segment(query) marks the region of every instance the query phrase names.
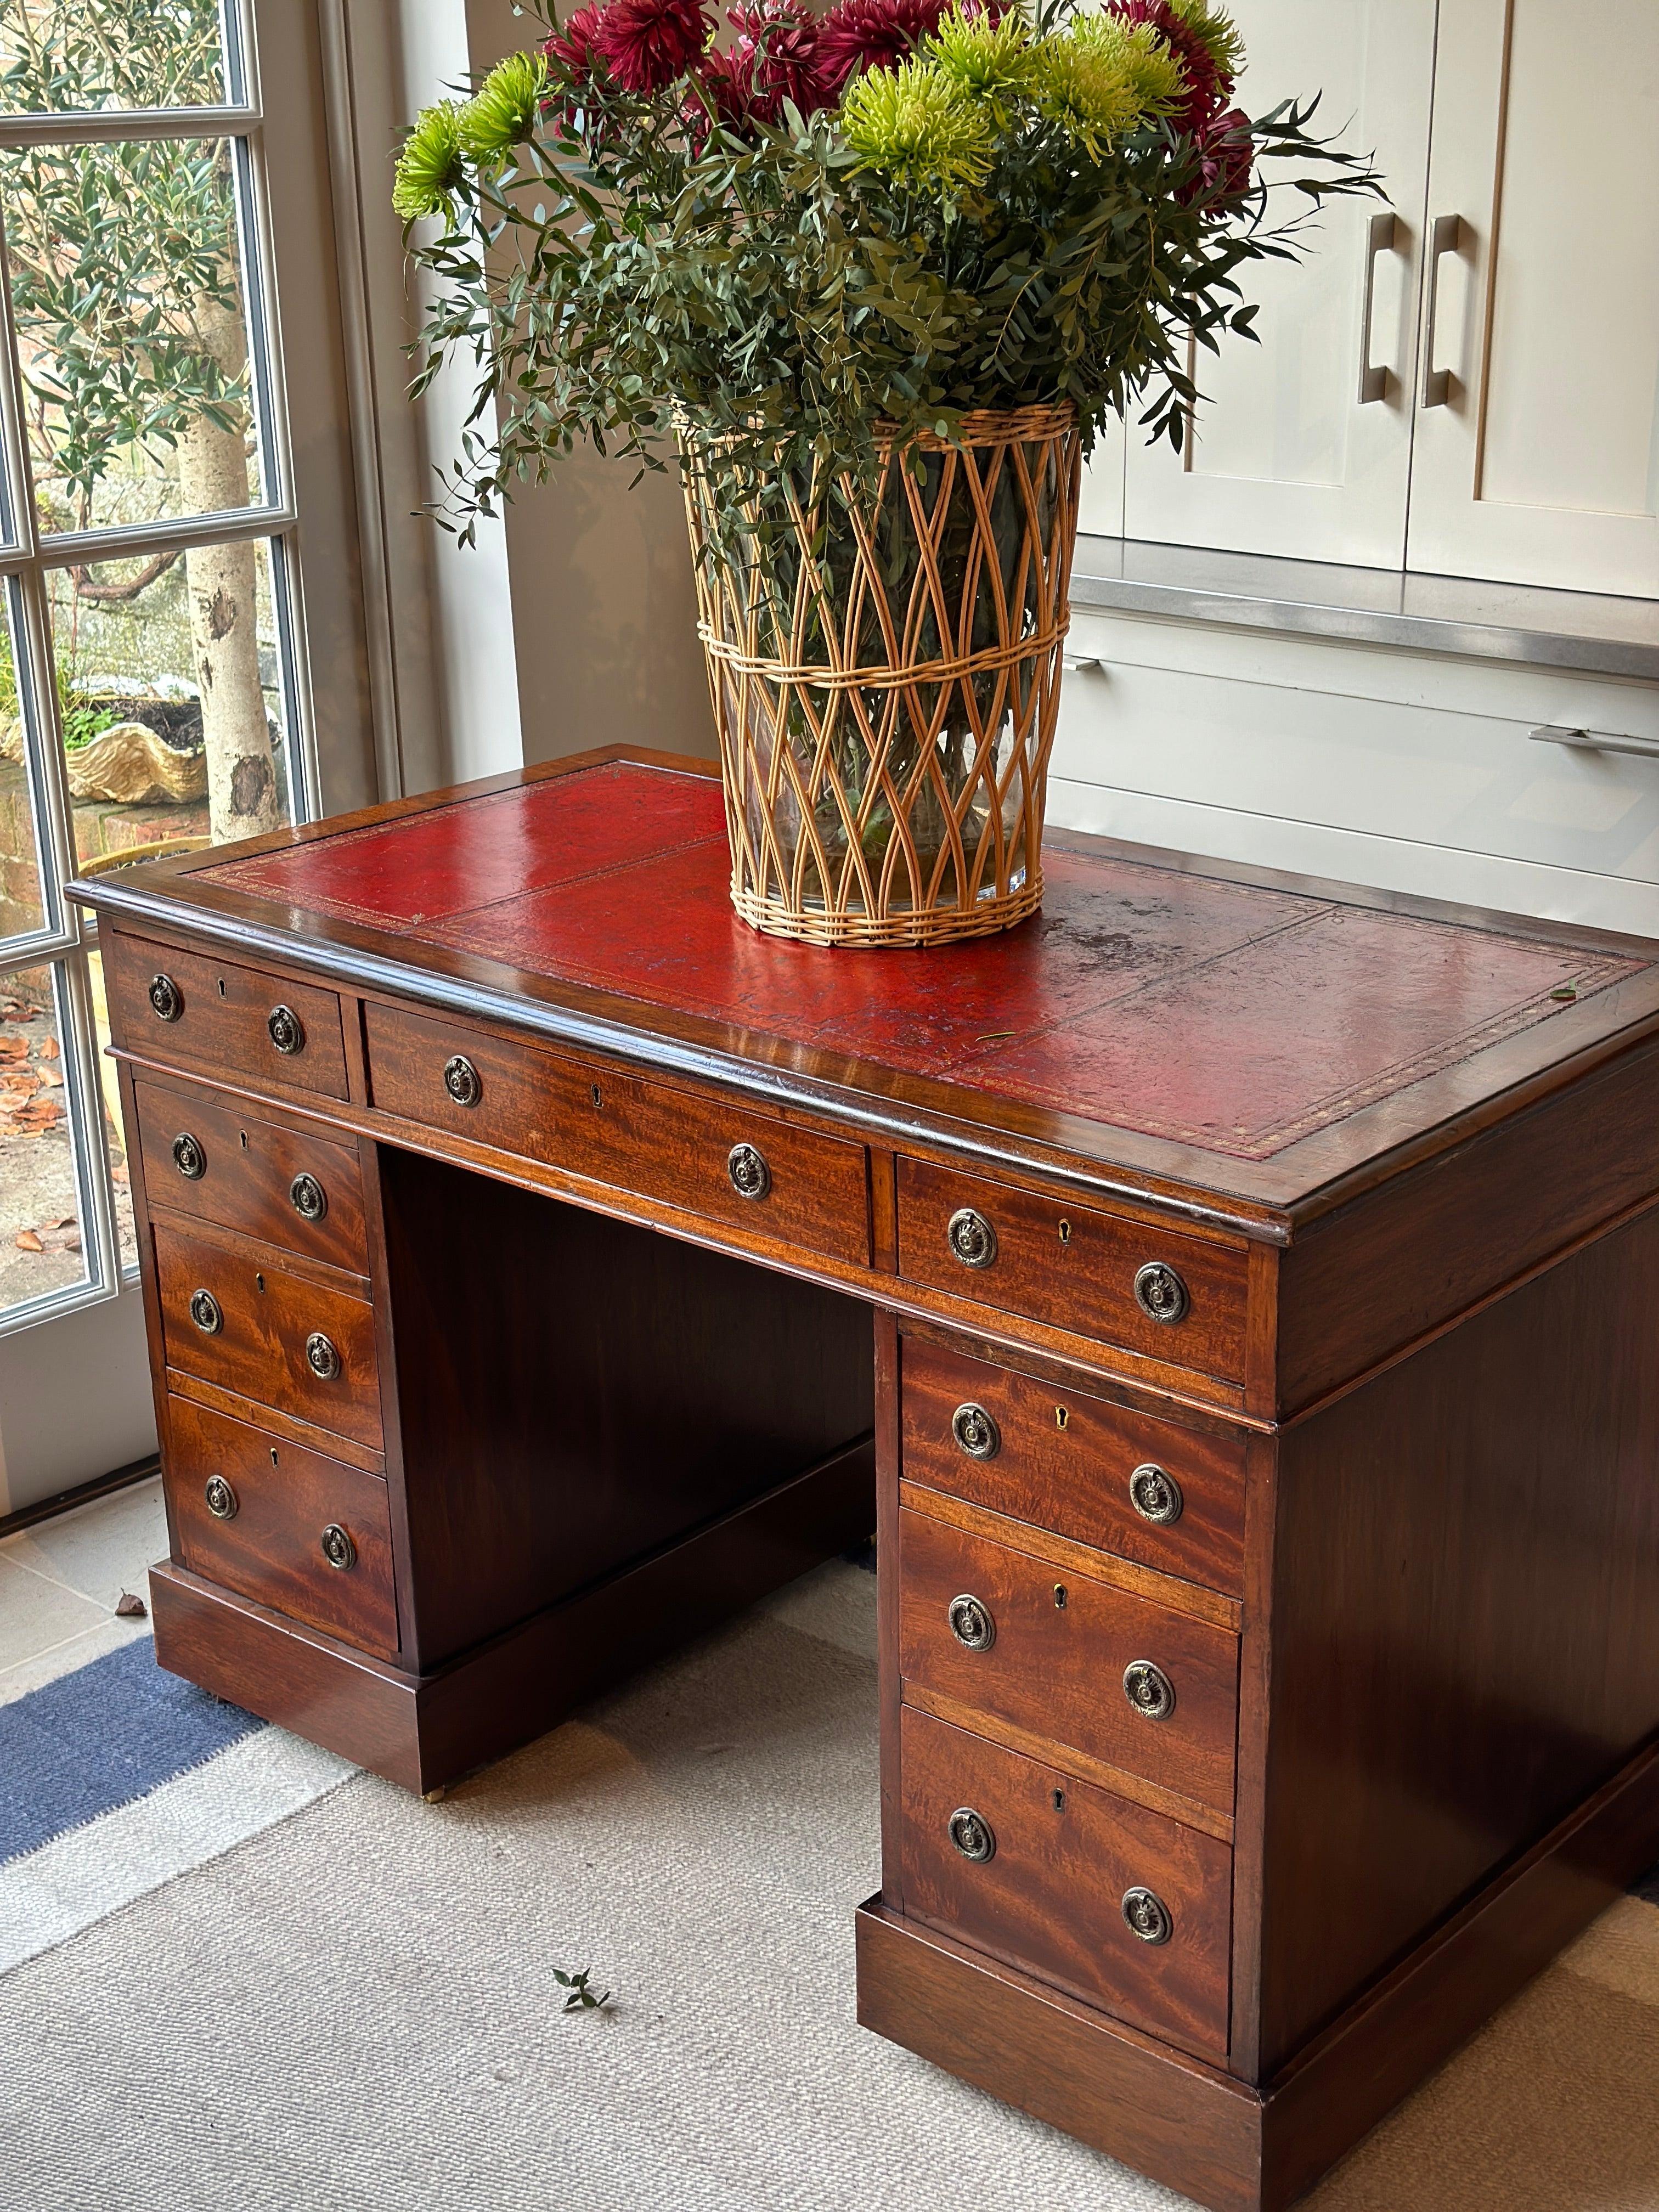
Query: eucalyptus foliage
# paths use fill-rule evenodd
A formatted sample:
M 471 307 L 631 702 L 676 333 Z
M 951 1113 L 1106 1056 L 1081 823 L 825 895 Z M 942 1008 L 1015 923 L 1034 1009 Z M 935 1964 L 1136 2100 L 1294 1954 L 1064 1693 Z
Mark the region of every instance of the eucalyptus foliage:
M 1198 392 L 1186 366 L 1189 337 L 1212 353 L 1224 336 L 1255 337 L 1239 280 L 1251 264 L 1300 252 L 1302 223 L 1268 224 L 1263 166 L 1287 175 L 1308 198 L 1376 189 L 1366 163 L 1313 132 L 1316 100 L 1286 100 L 1255 122 L 1233 112 L 1194 125 L 1181 70 L 1145 23 L 1127 38 L 1118 15 L 1071 15 L 1062 0 L 1035 0 L 1028 9 L 950 16 L 891 68 L 866 70 L 811 112 L 789 96 L 733 109 L 720 57 L 711 52 L 648 94 L 629 90 L 603 63 L 579 68 L 593 9 L 553 33 L 548 55 L 516 56 L 465 105 L 429 109 L 404 149 L 398 202 L 434 295 L 413 391 L 457 358 L 476 376 L 476 406 L 435 514 L 465 541 L 517 481 L 538 480 L 580 440 L 656 468 L 673 433 L 695 438 L 727 503 L 876 480 L 878 425 L 951 439 L 971 411 L 1072 402 L 1087 450 L 1108 420 L 1138 405 L 1149 434 L 1180 446 Z M 753 89 L 771 40 L 800 27 L 805 11 L 775 0 L 735 15 Z M 1161 19 L 1194 18 L 1215 52 L 1237 56 L 1231 24 L 1188 0 L 1163 0 Z

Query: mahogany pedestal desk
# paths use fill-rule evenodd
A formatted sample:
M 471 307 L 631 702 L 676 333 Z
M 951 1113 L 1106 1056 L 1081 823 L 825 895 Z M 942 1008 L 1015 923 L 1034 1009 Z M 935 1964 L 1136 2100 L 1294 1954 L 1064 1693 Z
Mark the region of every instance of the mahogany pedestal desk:
M 1659 1852 L 1659 948 L 1059 836 L 1049 843 L 1042 914 L 1006 936 L 924 952 L 823 951 L 756 936 L 731 914 L 720 787 L 704 764 L 610 751 L 77 887 L 97 910 L 125 1099 L 172 1547 L 151 1582 L 162 1664 L 416 1790 L 431 1790 L 548 1729 L 597 1687 L 879 1527 L 883 1887 L 857 1914 L 860 2015 L 870 2027 L 1216 2209 L 1286 2205 Z

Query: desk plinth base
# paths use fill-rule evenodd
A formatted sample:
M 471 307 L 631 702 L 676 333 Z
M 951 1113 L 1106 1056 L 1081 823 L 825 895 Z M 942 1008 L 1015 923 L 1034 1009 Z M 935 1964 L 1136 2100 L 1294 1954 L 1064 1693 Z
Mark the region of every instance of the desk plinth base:
M 426 1676 L 411 1674 L 210 1583 L 169 1560 L 150 1569 L 157 1660 L 170 1671 L 419 1794 L 446 1785 L 547 1732 L 584 1700 L 818 1564 L 865 1540 L 874 1523 L 874 1449 L 867 1438 L 743 1507 L 515 1626 Z
M 1659 1743 L 1650 1742 L 1622 1771 L 1499 1875 L 1305 2048 L 1263 2090 L 1208 2066 L 890 1909 L 878 1893 L 857 1912 L 858 2016 L 861 2024 L 1217 2212 L 1284 2212 L 1619 1896 L 1659 1856 Z

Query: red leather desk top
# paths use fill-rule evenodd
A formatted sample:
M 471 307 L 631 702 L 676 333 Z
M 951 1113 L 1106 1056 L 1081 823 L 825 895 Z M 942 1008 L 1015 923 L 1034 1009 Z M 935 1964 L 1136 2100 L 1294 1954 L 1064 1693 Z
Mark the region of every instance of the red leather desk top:
M 1255 1162 L 1540 1024 L 1577 1016 L 1599 994 L 1656 969 L 1641 959 L 1370 905 L 1186 872 L 1104 851 L 1048 848 L 1042 913 L 997 937 L 922 951 L 823 950 L 757 934 L 731 911 L 721 790 L 705 775 L 614 760 L 329 833 L 191 872 L 191 881 L 284 907 L 289 928 L 310 915 L 500 963 L 533 975 L 1109 1127 Z

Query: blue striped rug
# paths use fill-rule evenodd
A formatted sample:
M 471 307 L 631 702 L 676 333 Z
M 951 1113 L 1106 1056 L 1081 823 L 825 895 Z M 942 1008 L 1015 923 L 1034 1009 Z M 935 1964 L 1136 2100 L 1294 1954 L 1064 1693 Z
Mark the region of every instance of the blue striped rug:
M 145 1636 L 0 1707 L 0 1973 L 295 1811 L 358 1771 L 352 1765 L 161 1670 Z

